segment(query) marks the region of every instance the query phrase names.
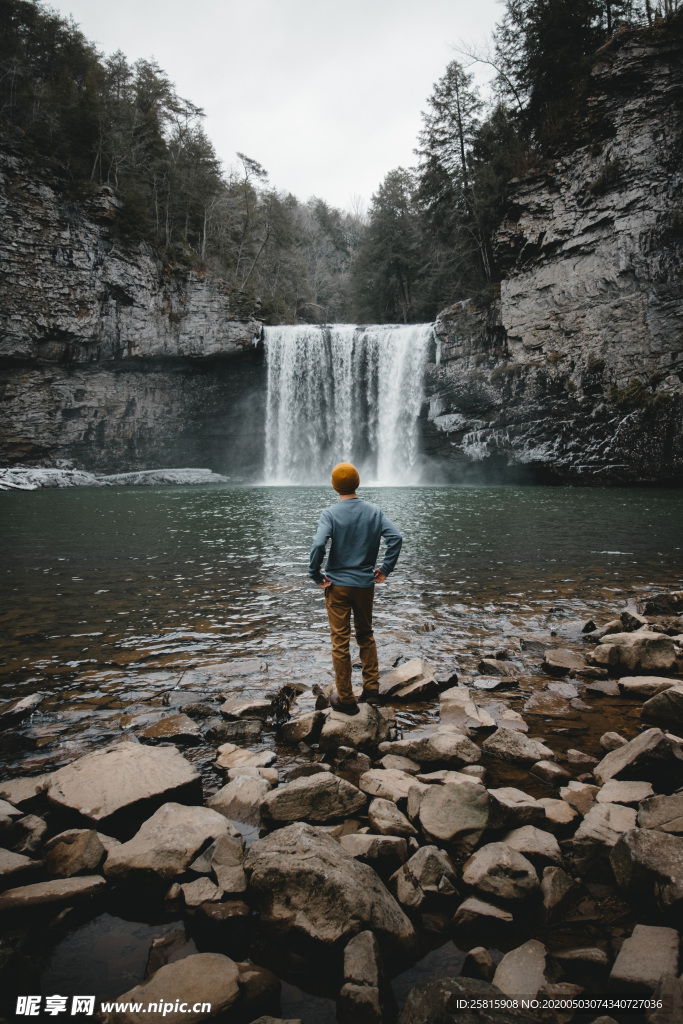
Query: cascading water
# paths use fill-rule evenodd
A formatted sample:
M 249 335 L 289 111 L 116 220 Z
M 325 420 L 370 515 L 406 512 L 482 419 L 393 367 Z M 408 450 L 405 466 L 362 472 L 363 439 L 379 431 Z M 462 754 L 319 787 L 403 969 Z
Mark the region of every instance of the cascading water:
M 358 466 L 364 482 L 389 485 L 418 482 L 418 418 L 423 401 L 424 366 L 433 332 L 433 325 L 381 326 L 332 325 L 326 326 L 305 325 L 264 328 L 264 340 L 268 371 L 266 426 L 265 482 L 269 484 L 318 484 L 329 481 L 331 467 L 339 461 L 351 461 Z

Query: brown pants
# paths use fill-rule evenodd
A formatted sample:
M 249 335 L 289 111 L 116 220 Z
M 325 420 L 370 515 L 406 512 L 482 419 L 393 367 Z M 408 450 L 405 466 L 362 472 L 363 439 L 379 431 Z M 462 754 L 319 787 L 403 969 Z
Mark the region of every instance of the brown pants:
M 338 697 L 344 703 L 355 703 L 351 682 L 352 666 L 349 652 L 351 612 L 353 611 L 355 634 L 360 650 L 363 686 L 364 691 L 376 691 L 379 685 L 378 659 L 372 624 L 374 586 L 366 587 L 340 586 L 333 584 L 324 590 L 330 628 L 333 662 Z

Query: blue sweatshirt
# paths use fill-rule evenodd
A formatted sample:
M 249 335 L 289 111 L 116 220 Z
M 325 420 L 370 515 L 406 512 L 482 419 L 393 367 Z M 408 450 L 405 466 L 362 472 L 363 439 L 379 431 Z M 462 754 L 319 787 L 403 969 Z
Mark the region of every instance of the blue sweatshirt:
M 402 545 L 402 536 L 379 507 L 358 498 L 343 499 L 322 512 L 310 554 L 309 576 L 317 585 L 323 581 L 321 570 L 327 541 L 331 539 L 330 551 L 324 574 L 335 584 L 342 586 L 369 587 L 374 584 L 374 570 L 380 544 L 380 538 L 384 537 L 387 545 L 384 559 L 380 571 L 387 577 L 395 567 Z

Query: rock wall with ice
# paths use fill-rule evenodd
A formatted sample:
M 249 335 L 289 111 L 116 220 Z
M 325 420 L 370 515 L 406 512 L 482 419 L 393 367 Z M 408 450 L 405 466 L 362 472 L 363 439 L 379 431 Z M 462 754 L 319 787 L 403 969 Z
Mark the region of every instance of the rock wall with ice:
M 494 244 L 503 275 L 499 298 L 485 309 L 464 302 L 443 311 L 436 324 L 441 359 L 428 370 L 429 421 L 424 433 L 428 453 L 452 479 L 531 479 L 588 483 L 683 483 L 683 49 L 680 26 L 618 35 L 599 54 L 576 120 L 567 133 L 565 150 L 512 183 L 506 214 Z

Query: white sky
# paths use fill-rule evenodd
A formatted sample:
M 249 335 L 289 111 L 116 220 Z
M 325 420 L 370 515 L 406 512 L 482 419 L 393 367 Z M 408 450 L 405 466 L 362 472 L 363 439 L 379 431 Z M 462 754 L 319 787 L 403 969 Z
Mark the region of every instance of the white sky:
M 412 166 L 421 112 L 436 80 L 441 77 L 458 41 L 483 42 L 504 13 L 499 0 L 196 0 L 50 0 L 49 6 L 66 17 L 71 13 L 86 37 L 107 55 L 120 48 L 130 61 L 155 58 L 182 95 L 206 111 L 205 128 L 226 168 L 233 164 L 238 150 L 259 161 L 268 170 L 271 184 L 305 199 L 314 194 L 337 206 L 350 209 L 355 195 L 367 202 L 387 172 L 400 165 Z

